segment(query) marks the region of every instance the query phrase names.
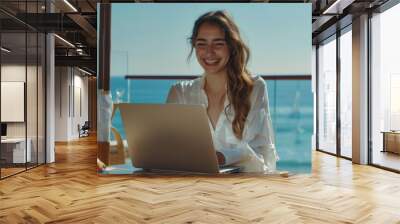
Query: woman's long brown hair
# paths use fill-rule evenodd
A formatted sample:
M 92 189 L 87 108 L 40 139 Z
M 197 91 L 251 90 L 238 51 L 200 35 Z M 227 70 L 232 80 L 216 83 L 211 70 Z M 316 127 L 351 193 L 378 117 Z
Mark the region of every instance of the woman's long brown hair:
M 190 36 L 191 49 L 188 59 L 192 55 L 199 29 L 202 24 L 207 23 L 219 26 L 223 30 L 229 50 L 229 59 L 227 65 L 228 80 L 227 81 L 227 93 L 229 101 L 229 105 L 224 110 L 227 115 L 227 110 L 232 106 L 235 112 L 235 116 L 232 122 L 232 129 L 235 135 L 238 139 L 242 139 L 245 125 L 246 119 L 251 108 L 250 96 L 253 88 L 253 81 L 246 67 L 249 60 L 250 54 L 249 48 L 245 44 L 241 38 L 239 30 L 237 26 L 227 12 L 218 10 L 205 13 L 197 19 L 194 25 L 191 37 Z

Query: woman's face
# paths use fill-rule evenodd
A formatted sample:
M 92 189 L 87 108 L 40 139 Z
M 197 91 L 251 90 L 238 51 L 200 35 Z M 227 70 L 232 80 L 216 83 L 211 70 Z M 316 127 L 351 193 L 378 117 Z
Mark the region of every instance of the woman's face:
M 206 74 L 213 74 L 225 71 L 229 58 L 229 51 L 228 46 L 225 39 L 225 35 L 222 29 L 216 25 L 208 23 L 203 23 L 199 28 L 197 37 L 194 44 L 197 59 L 199 63 L 204 69 Z

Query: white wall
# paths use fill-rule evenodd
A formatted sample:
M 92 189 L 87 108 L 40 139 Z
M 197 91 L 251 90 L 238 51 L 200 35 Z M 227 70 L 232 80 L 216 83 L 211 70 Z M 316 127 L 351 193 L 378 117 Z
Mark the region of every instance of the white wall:
M 68 94 L 69 90 L 68 91 L 70 81 L 70 77 L 68 75 L 68 67 L 56 67 L 55 70 L 55 137 L 55 141 L 68 141 L 68 119 L 69 115 L 68 106 L 69 108 L 68 102 L 69 98 Z
M 56 67 L 55 98 L 55 123 L 56 127 L 55 136 L 55 141 L 68 141 L 79 138 L 78 124 L 83 125 L 88 119 L 88 78 L 82 75 L 85 75 L 75 68 L 69 67 Z
M 20 81 L 25 82 L 25 73 L 26 75 L 25 69 L 26 69 L 25 65 L 26 64 L 22 65 L 15 64 L 11 65 L 12 64 L 8 65 L 7 64 L 1 66 L 1 81 Z M 30 68 L 28 65 L 28 69 Z
M 26 82 L 25 78 L 26 74 L 26 68 L 29 74 L 34 68 L 31 66 L 25 67 L 25 63 L 24 65 L 12 64 L 5 64 L 1 66 L 1 81 L 11 81 Z M 10 137 L 25 137 L 25 122 L 9 122 L 7 126 L 7 136 Z M 29 93 L 28 91 L 27 95 L 28 97 L 32 96 L 36 96 L 36 92 L 34 93 Z M 1 108 L 1 110 L 7 110 L 7 108 Z
M 86 77 L 80 76 L 83 74 L 78 71 L 75 68 L 74 73 L 74 83 L 73 81 L 74 90 L 72 98 L 74 102 L 70 104 L 75 106 L 71 109 L 72 113 L 71 126 L 72 127 L 71 131 L 70 135 L 71 133 L 72 138 L 78 138 L 79 133 L 78 132 L 78 127 L 77 129 L 78 124 L 82 126 L 86 120 L 87 122 L 88 120 L 88 78 Z M 79 72 L 78 75 L 77 76 L 77 71 Z

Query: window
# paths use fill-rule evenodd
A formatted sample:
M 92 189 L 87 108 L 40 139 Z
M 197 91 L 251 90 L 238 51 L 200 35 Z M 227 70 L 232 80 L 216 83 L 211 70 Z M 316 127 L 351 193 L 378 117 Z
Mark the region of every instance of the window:
M 340 39 L 340 123 L 341 121 L 340 130 L 340 148 L 341 156 L 352 158 L 352 38 L 351 25 L 347 29 L 343 30 Z
M 371 111 L 372 159 L 373 164 L 386 167 L 393 169 L 400 170 L 400 155 L 386 150 L 384 143 L 384 132 L 388 132 L 400 130 L 400 107 L 399 103 L 400 89 L 400 66 L 398 53 L 400 52 L 400 33 L 397 27 L 400 20 L 400 5 L 398 4 L 382 13 L 374 15 L 371 20 L 372 28 L 372 56 L 371 91 Z M 396 139 L 400 139 L 399 132 Z M 400 141 L 397 141 L 398 147 L 400 146 Z
M 320 150 L 336 154 L 336 39 L 335 41 L 336 36 L 334 35 L 325 42 L 320 45 L 318 49 L 318 97 L 319 106 L 318 111 L 318 147 Z

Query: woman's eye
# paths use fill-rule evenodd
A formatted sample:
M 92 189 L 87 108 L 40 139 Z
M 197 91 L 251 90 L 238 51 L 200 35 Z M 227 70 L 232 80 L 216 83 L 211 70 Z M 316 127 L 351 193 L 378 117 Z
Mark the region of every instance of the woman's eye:
M 225 43 L 216 43 L 217 48 L 218 47 L 221 47 L 225 45 Z
M 203 43 L 198 43 L 197 42 L 196 47 L 204 47 L 206 45 Z

